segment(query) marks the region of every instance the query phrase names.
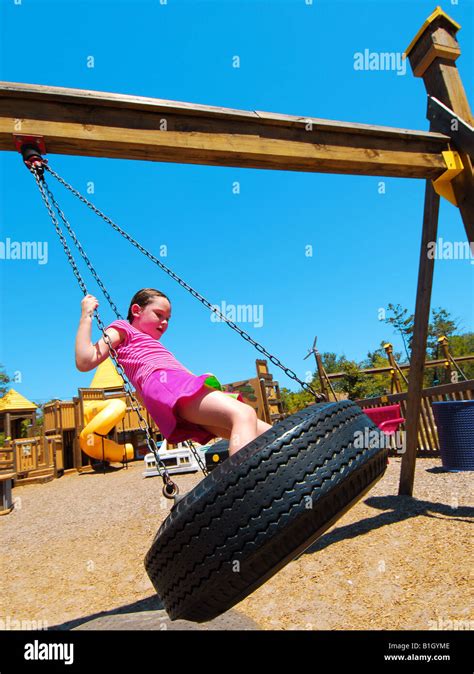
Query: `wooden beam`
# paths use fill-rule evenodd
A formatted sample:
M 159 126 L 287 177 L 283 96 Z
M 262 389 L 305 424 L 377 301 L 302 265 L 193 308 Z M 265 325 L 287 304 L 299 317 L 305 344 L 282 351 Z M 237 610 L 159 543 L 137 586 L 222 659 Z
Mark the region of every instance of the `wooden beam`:
M 44 136 L 48 153 L 267 169 L 433 179 L 443 173 L 445 166 L 441 152 L 447 149 L 448 137 L 443 134 L 350 123 L 256 111 L 244 111 L 141 97 L 47 86 L 2 82 L 0 86 L 0 150 L 14 150 L 13 133 Z
M 436 241 L 440 198 L 434 190 L 431 181 L 427 181 L 426 186 L 422 237 L 413 334 L 406 409 L 406 450 L 402 457 L 399 491 L 400 495 L 412 495 L 414 480 L 419 422 L 423 384 L 423 378 L 428 327 L 434 264 L 434 257 L 428 254 L 430 242 Z
M 384 366 L 386 367 L 371 368 L 360 370 L 358 374 L 375 375 L 387 373 L 395 368 L 392 366 Z M 441 366 L 446 362 L 446 358 L 429 361 L 425 361 L 424 368 L 428 368 Z M 474 354 L 470 355 L 462 356 L 457 356 L 452 359 L 457 363 L 467 361 L 474 360 Z M 342 378 L 348 374 L 345 372 L 337 372 L 335 373 L 326 373 L 327 379 L 335 379 Z M 402 370 L 407 370 L 410 368 L 410 364 L 402 364 L 397 367 Z
M 422 77 L 428 95 L 436 98 L 458 115 L 470 126 L 474 126 L 474 120 L 464 87 L 455 62 L 461 53 L 456 35 L 460 26 L 438 8 L 425 22 L 423 30 L 412 43 L 409 48 L 409 58 L 415 76 Z M 467 152 L 459 152 L 465 169 L 451 182 L 465 228 L 468 240 L 474 254 L 474 173 L 472 160 Z M 435 127 L 432 121 L 431 128 Z

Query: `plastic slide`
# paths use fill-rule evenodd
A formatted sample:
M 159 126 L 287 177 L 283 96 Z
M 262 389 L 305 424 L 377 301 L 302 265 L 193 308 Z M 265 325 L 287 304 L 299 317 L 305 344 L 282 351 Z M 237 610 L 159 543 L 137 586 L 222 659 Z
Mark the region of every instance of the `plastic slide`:
M 102 401 L 84 401 L 84 416 L 85 426 L 80 435 L 80 448 L 89 456 L 98 460 L 106 460 L 112 462 L 121 462 L 125 459 L 130 460 L 134 458 L 134 449 L 132 444 L 128 443 L 121 445 L 109 439 L 101 437 L 107 435 L 121 420 L 124 416 L 126 411 L 125 401 L 118 399 Z

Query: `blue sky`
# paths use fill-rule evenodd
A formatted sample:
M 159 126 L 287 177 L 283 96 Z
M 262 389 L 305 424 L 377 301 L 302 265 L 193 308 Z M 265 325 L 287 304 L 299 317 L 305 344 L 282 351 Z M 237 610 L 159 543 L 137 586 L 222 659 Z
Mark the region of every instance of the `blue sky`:
M 83 193 L 92 181 L 96 192 L 90 198 L 125 230 L 156 254 L 164 244 L 169 254 L 162 261 L 214 304 L 255 305 L 264 313 L 262 327 L 243 322 L 240 326 L 304 379 L 312 361 L 303 359 L 317 334 L 319 348 L 359 360 L 388 339 L 401 351 L 401 342 L 377 316 L 390 301 L 414 310 L 425 181 L 385 178 L 386 194 L 378 193 L 379 178 L 199 166 L 49 155 L 50 165 Z M 437 3 L 433 2 L 313 0 L 220 1 L 120 1 L 57 2 L 1 0 L 0 5 L 0 80 L 132 94 L 248 110 L 258 110 L 415 129 L 427 130 L 425 89 L 421 79 L 394 71 L 355 71 L 355 52 L 403 52 Z M 1 306 L 0 362 L 10 376 L 20 373 L 12 387 L 34 401 L 73 397 L 80 386 L 88 386 L 94 373 L 79 373 L 74 366 L 74 346 L 82 295 L 30 175 L 15 152 L 0 152 L 0 241 L 48 242 L 47 264 L 32 260 L 0 260 Z M 162 342 L 194 373 L 213 372 L 223 383 L 254 376 L 257 351 L 225 325 L 211 322 L 208 310 L 50 179 L 50 184 L 122 315 L 126 316 L 130 298 L 141 287 L 161 288 L 172 299 L 173 319 Z M 474 330 L 473 267 L 468 260 L 438 260 L 435 267 L 432 307 L 445 306 L 466 330 Z M 457 64 L 469 96 L 473 91 L 474 2 L 462 0 L 458 4 L 444 3 L 442 8 L 463 27 L 458 35 L 463 52 Z M 447 241 L 465 241 L 465 232 L 458 210 L 442 199 L 438 236 Z M 91 276 L 87 274 L 88 290 L 99 298 L 101 317 L 107 326 L 115 317 Z M 272 365 L 274 377 L 294 391 L 298 386 Z M 313 257 L 304 255 L 307 245 L 313 246 Z M 240 58 L 240 68 L 233 68 L 233 57 Z M 240 195 L 233 192 L 234 182 L 240 183 Z M 33 26 L 32 41 L 27 38 L 28 26 Z M 101 336 L 95 325 L 93 342 Z M 95 67 L 86 67 L 91 55 Z

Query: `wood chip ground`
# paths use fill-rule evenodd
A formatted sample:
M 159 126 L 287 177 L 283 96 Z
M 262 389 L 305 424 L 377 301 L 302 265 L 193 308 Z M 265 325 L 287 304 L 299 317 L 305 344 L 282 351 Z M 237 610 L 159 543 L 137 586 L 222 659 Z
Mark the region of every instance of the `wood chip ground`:
M 449 620 L 457 629 L 474 629 L 473 588 L 473 472 L 444 472 L 439 459 L 418 459 L 413 498 L 397 496 L 401 458 L 391 458 L 385 475 L 372 490 L 312 546 L 225 615 L 206 625 L 207 629 L 316 630 L 406 630 L 449 629 Z M 168 515 L 171 503 L 162 497 L 160 477 L 142 478 L 142 461 L 105 473 L 71 474 L 48 483 L 19 486 L 13 490 L 16 506 L 12 513 L 0 519 L 2 547 L 2 619 L 14 627 L 17 621 L 35 621 L 44 627 L 70 629 L 96 623 L 100 629 L 119 629 L 118 618 L 127 616 L 127 628 L 159 629 L 159 621 L 151 622 L 152 612 L 160 611 L 160 621 L 164 616 L 142 561 L 162 520 Z M 192 489 L 203 476 L 197 473 L 173 476 L 182 493 Z M 194 623 L 184 623 L 191 630 Z

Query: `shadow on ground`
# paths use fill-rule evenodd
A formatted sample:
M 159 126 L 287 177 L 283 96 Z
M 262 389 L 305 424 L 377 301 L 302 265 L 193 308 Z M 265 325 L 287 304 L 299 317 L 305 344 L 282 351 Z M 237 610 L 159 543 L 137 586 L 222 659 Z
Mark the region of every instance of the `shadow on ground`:
M 310 554 L 321 550 L 332 544 L 346 539 L 350 539 L 384 526 L 416 517 L 444 518 L 448 517 L 456 521 L 471 522 L 474 517 L 474 508 L 466 506 L 452 506 L 442 503 L 419 500 L 410 496 L 393 495 L 389 496 L 371 497 L 363 502 L 369 506 L 385 512 L 351 524 L 337 528 L 322 536 L 301 554 Z
M 136 602 L 119 607 L 111 610 L 90 615 L 50 627 L 49 630 L 142 630 L 154 631 L 159 630 L 198 630 L 202 631 L 213 630 L 243 630 L 252 631 L 261 629 L 257 623 L 237 611 L 231 610 L 206 623 L 197 623 L 184 620 L 171 621 L 167 614 L 159 597 L 155 595 Z
M 90 466 L 90 470 L 83 471 L 78 473 L 79 477 L 100 475 L 103 474 L 119 472 L 128 469 L 124 466 L 114 466 L 107 464 L 98 463 Z

